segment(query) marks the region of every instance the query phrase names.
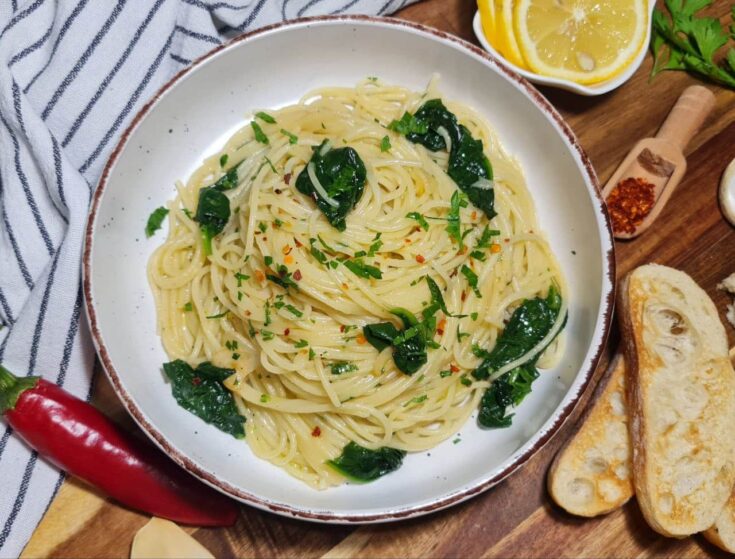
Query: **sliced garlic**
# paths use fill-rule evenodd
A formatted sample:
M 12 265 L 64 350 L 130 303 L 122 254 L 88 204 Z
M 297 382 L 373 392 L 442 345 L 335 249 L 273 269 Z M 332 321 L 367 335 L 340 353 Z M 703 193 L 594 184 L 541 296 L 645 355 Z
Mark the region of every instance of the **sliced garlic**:
M 213 555 L 198 542 L 173 522 L 159 518 L 154 517 L 135 534 L 130 555 L 130 559 L 214 559 Z
M 735 227 L 735 158 L 726 169 L 721 179 L 719 191 L 719 200 L 722 211 L 726 219 Z

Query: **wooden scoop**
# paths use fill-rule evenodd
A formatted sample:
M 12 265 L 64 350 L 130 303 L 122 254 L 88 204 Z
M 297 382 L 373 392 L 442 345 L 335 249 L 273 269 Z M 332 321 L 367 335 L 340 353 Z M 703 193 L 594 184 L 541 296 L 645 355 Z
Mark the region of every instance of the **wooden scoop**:
M 660 213 L 684 175 L 687 165 L 683 153 L 686 146 L 699 129 L 714 106 L 715 97 L 709 89 L 697 85 L 686 88 L 679 98 L 655 137 L 643 139 L 637 143 L 612 176 L 603 190 L 603 197 L 607 201 L 616 186 L 626 179 L 641 179 L 653 186 L 653 206 L 643 219 L 634 225 L 632 232 L 615 230 L 615 219 L 613 219 L 614 236 L 619 239 L 631 239 L 639 235 L 649 227 Z

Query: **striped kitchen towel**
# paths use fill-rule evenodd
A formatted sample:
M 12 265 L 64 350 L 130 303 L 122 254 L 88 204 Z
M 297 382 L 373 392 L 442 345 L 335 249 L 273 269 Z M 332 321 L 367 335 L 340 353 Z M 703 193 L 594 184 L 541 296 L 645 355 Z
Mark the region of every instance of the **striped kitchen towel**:
M 108 154 L 140 106 L 169 78 L 195 58 L 233 36 L 280 20 L 327 13 L 389 14 L 414 0 L 4 0 L 0 4 L 0 267 L 0 362 L 17 374 L 38 374 L 81 397 L 90 397 L 94 354 L 83 314 L 80 269 L 83 233 L 89 202 Z M 0 557 L 18 556 L 63 480 L 63 475 L 23 445 L 6 424 L 0 423 L 0 470 L 3 479 L 0 494 Z

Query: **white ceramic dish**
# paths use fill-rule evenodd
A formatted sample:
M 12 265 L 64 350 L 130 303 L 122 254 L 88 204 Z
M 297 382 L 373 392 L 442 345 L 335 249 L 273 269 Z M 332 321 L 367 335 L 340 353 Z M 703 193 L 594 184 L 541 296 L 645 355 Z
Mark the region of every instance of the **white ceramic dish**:
M 483 48 L 495 56 L 505 66 L 521 75 L 528 80 L 536 84 L 554 87 L 566 90 L 586 96 L 595 96 L 607 93 L 619 87 L 629 80 L 640 66 L 648 51 L 651 31 L 650 17 L 656 4 L 655 0 L 649 0 L 649 23 L 643 46 L 631 64 L 619 75 L 611 79 L 592 85 L 583 85 L 567 80 L 544 76 L 518 67 L 506 59 L 492 47 L 484 35 L 479 10 L 475 15 L 473 21 L 473 28 L 475 35 Z
M 311 520 L 337 522 L 379 522 L 421 515 L 460 502 L 492 486 L 524 464 L 564 423 L 589 381 L 605 341 L 610 323 L 614 292 L 614 253 L 609 223 L 591 165 L 568 126 L 536 90 L 484 52 L 459 39 L 425 27 L 396 20 L 358 17 L 304 19 L 263 29 L 216 49 L 176 76 L 138 114 L 111 155 L 96 192 L 88 224 L 84 260 L 84 285 L 87 310 L 96 348 L 119 397 L 143 430 L 182 467 L 225 493 L 262 509 Z M 508 150 L 520 159 L 537 206 L 542 227 L 548 234 L 572 290 L 565 357 L 557 368 L 544 372 L 508 430 L 480 431 L 473 420 L 461 429 L 461 444 L 447 441 L 430 452 L 407 456 L 402 469 L 369 485 L 348 485 L 320 492 L 294 479 L 275 466 L 253 456 L 246 443 L 231 438 L 178 407 L 159 368 L 166 358 L 155 330 L 155 311 L 145 272 L 146 262 L 163 235 L 146 241 L 143 231 L 148 214 L 174 196 L 174 180 L 186 177 L 242 123 L 253 108 L 276 107 L 295 102 L 306 90 L 330 84 L 352 85 L 366 76 L 376 75 L 387 81 L 422 90 L 433 72 L 440 72 L 443 94 L 476 107 L 493 123 Z

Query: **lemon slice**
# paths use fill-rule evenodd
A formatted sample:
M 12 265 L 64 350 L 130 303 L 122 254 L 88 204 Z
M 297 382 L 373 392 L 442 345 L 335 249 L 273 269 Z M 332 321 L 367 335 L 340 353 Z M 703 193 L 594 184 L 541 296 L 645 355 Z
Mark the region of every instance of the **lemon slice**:
M 622 72 L 633 60 L 644 44 L 648 23 L 647 5 L 645 0 L 517 0 L 514 12 L 514 30 L 522 55 L 531 69 L 540 74 L 569 80 L 582 84 L 596 83 L 610 78 Z
M 517 66 L 527 69 L 527 65 L 523 62 L 522 57 L 513 33 L 512 16 L 512 4 L 510 0 L 477 0 L 484 35 L 488 42 L 505 58 Z
M 528 68 L 525 62 L 515 35 L 513 20 L 514 0 L 495 0 L 496 22 L 496 34 L 500 43 L 501 51 L 505 58 L 515 65 L 525 69 Z

